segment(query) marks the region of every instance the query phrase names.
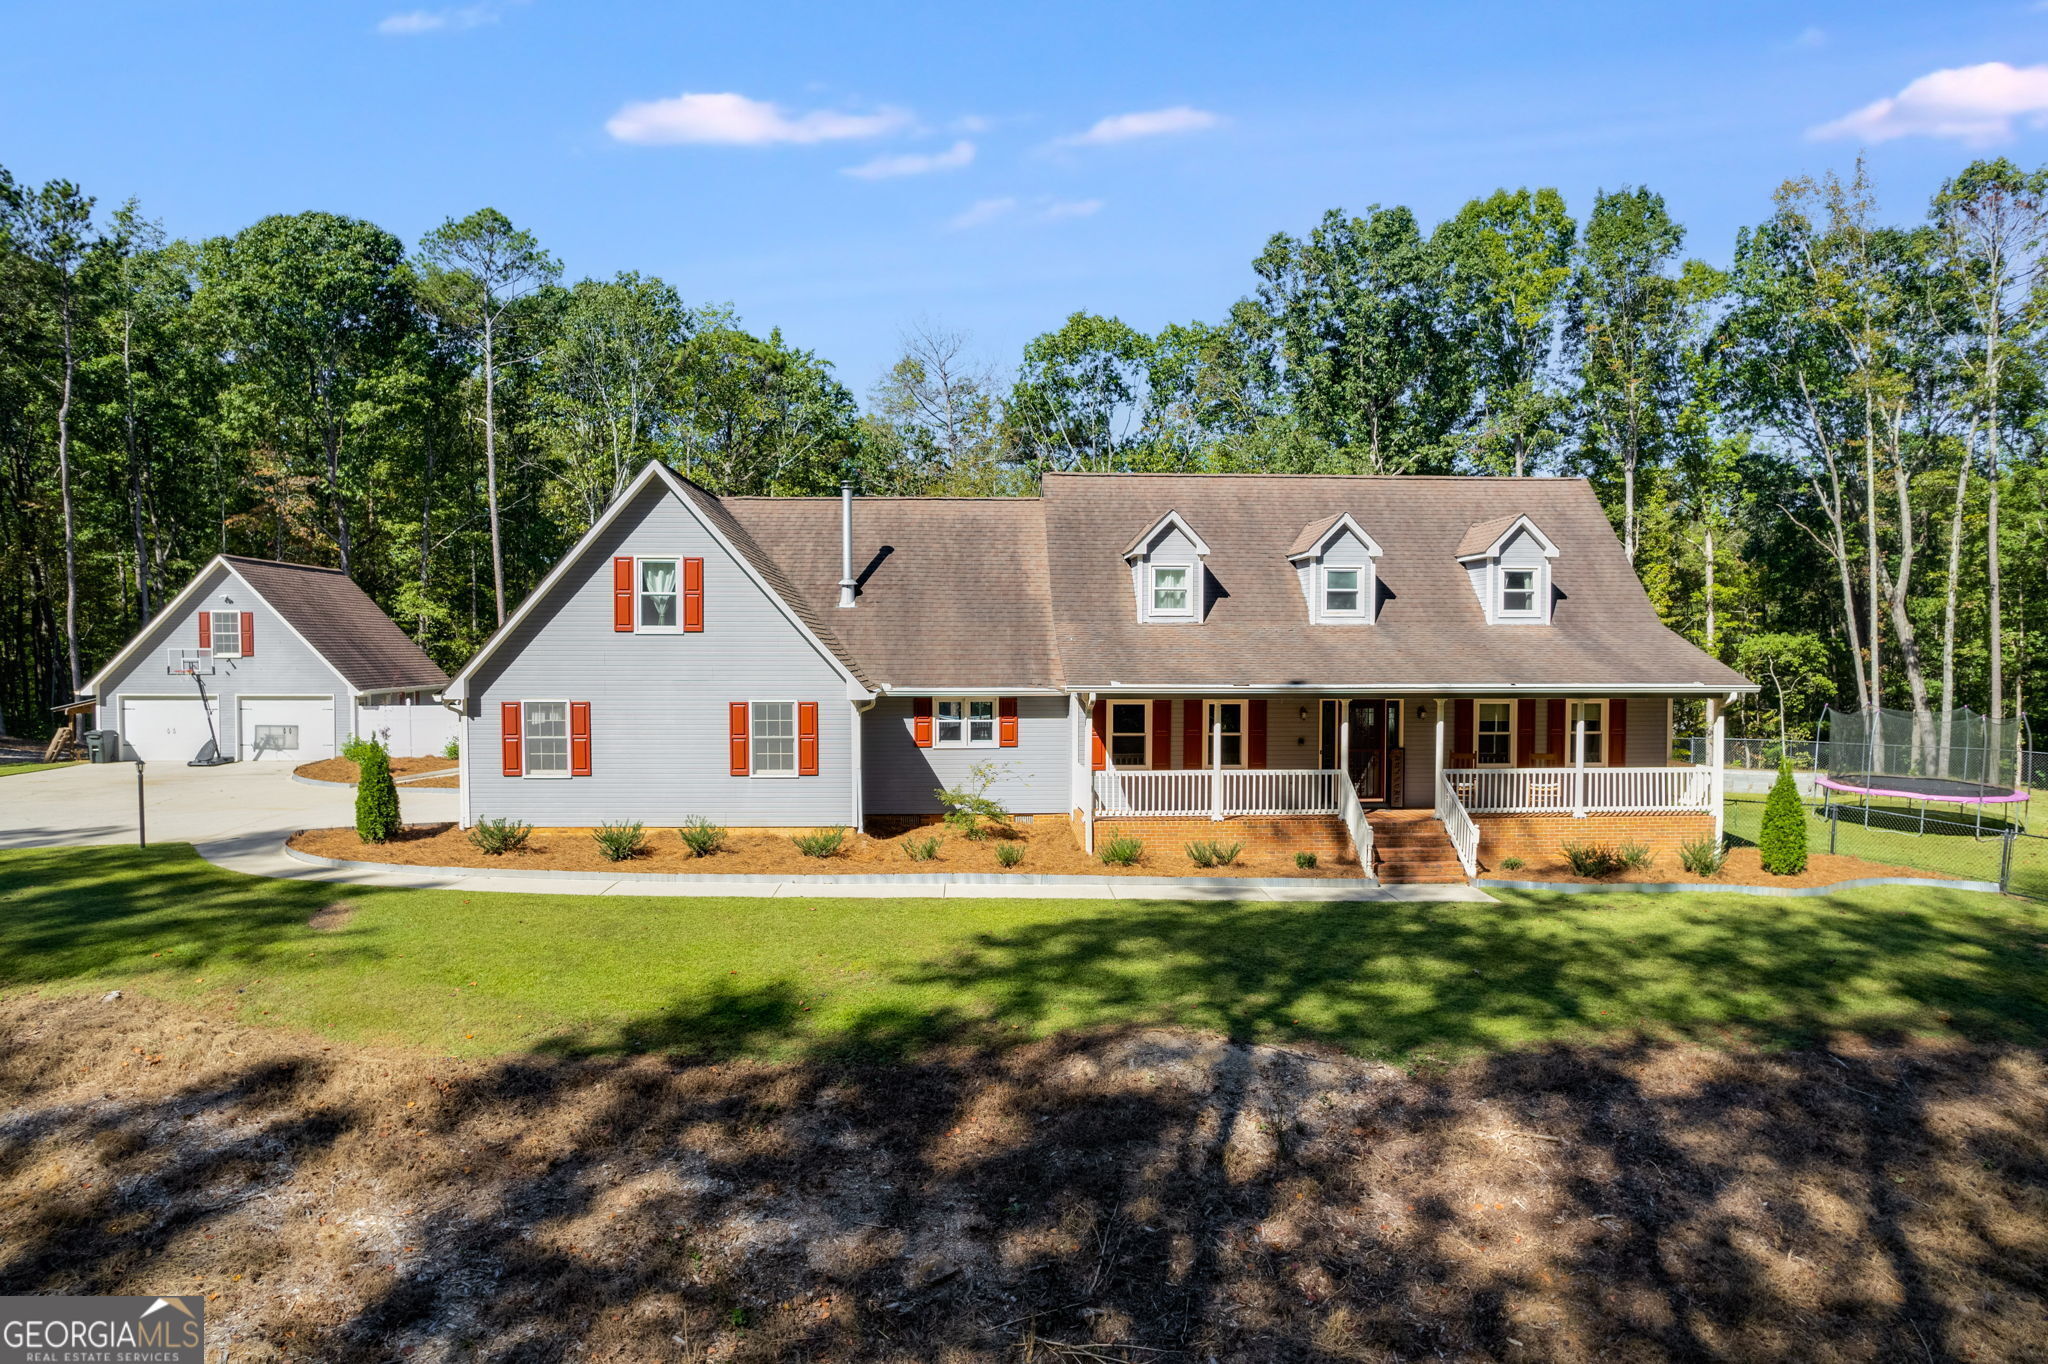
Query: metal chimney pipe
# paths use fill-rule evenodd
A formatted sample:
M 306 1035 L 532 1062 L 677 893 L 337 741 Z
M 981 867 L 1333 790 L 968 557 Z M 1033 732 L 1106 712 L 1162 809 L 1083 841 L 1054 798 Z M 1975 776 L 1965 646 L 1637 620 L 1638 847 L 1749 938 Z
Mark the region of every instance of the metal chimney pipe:
M 850 481 L 842 481 L 840 488 L 842 496 L 842 575 L 839 585 L 839 609 L 856 607 L 856 593 L 857 585 L 853 573 L 852 526 L 853 487 Z

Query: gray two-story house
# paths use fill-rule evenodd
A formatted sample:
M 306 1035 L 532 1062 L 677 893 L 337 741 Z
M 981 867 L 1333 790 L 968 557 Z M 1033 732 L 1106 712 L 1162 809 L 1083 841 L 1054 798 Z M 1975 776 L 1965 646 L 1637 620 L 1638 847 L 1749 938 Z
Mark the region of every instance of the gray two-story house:
M 1172 833 L 1224 824 L 1261 843 L 1336 826 L 1371 866 L 1390 878 L 1454 856 L 1456 869 L 1574 837 L 1627 837 L 1665 847 L 1718 829 L 1718 772 L 1672 762 L 1673 703 L 1703 700 L 1707 725 L 1751 683 L 1662 626 L 1588 485 L 1565 479 L 1208 475 L 1046 475 L 1039 498 L 721 498 L 651 463 L 447 688 L 463 717 L 463 822 L 508 817 L 550 827 L 630 820 L 672 825 L 701 814 L 730 827 L 807 827 L 937 815 L 937 791 L 991 765 L 994 795 L 1019 815 L 1067 819 L 1085 845 L 1110 828 Z

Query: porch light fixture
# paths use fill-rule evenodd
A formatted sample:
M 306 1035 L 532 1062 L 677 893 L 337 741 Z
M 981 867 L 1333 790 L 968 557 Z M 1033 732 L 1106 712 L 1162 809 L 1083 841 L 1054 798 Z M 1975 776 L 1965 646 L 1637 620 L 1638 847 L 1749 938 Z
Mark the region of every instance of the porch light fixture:
M 1298 709 L 1299 719 L 1305 723 L 1309 716 L 1308 708 L 1304 705 Z

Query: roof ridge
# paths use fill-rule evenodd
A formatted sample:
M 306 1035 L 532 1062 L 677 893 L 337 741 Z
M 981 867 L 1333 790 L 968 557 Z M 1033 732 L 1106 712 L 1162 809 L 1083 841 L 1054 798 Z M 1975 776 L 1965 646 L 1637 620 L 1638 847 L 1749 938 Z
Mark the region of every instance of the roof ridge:
M 227 562 L 258 564 L 334 574 L 353 578 L 346 570 L 336 566 L 309 564 L 303 562 L 262 558 L 257 556 L 223 553 L 217 556 Z

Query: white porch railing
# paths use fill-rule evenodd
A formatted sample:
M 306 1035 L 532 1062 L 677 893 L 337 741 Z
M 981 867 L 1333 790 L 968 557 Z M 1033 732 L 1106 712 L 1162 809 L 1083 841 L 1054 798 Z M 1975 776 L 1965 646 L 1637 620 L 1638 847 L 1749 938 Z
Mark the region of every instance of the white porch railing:
M 1169 771 L 1107 770 L 1092 774 L 1097 814 L 1107 816 L 1141 815 L 1219 818 L 1242 815 L 1331 815 L 1340 813 L 1340 792 L 1350 789 L 1341 772 L 1333 769 L 1228 769 L 1221 771 L 1198 769 Z
M 1450 777 L 1455 774 L 1446 773 L 1439 778 L 1436 791 L 1435 812 L 1453 846 L 1465 875 L 1469 878 L 1477 875 L 1477 856 L 1479 844 L 1479 832 Z
M 1339 803 L 1339 817 L 1345 825 L 1351 839 L 1362 875 L 1373 878 L 1373 839 L 1372 828 L 1351 782 L 1340 780 L 1337 784 Z
M 1713 771 L 1706 767 L 1579 768 L 1575 767 L 1449 770 L 1443 774 L 1464 810 L 1474 813 L 1557 813 L 1574 814 L 1620 812 L 1710 811 L 1713 807 Z

